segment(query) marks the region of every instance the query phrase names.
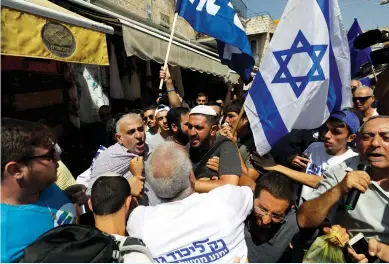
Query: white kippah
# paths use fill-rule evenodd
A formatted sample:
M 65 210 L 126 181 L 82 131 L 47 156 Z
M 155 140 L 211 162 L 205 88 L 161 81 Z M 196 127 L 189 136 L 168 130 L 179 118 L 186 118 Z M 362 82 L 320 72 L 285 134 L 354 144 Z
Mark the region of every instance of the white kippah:
M 162 104 L 158 106 L 155 112 L 155 115 L 156 117 L 158 113 L 164 111 L 168 111 L 171 109 L 167 106 Z
M 217 114 L 215 110 L 211 107 L 206 105 L 199 105 L 195 107 L 190 111 L 190 114 L 199 114 L 213 116 L 217 116 Z

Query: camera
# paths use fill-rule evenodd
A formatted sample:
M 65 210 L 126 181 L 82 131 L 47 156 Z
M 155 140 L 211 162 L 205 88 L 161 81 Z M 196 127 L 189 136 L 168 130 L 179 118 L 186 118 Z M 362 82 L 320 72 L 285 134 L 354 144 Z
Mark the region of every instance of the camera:
M 381 43 L 389 42 L 389 31 L 381 30 L 377 29 L 375 30 L 371 30 L 357 36 L 354 41 L 354 47 L 357 49 L 361 50 L 369 47 L 376 44 Z M 384 48 L 377 50 L 373 51 L 370 53 L 372 62 L 374 66 L 380 66 L 378 65 L 389 63 L 389 47 L 384 47 Z

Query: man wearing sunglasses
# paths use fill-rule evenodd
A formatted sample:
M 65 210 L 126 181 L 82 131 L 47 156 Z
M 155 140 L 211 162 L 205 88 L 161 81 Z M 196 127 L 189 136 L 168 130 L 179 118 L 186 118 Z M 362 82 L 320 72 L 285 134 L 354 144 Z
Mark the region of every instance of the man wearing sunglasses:
M 146 131 L 146 142 L 152 151 L 155 148 L 161 143 L 165 141 L 159 133 L 159 127 L 157 123 L 156 116 L 156 111 L 157 107 L 155 104 L 143 109 L 143 120 L 144 124 L 148 127 L 148 131 Z
M 373 94 L 373 90 L 369 87 L 365 86 L 360 86 L 362 87 L 357 88 L 353 95 L 353 98 L 354 108 L 360 112 L 363 116 L 363 123 L 371 117 L 379 115 L 378 114 L 377 109 L 372 107 L 372 105 L 375 101 L 375 98 Z
M 1 162 L 2 166 L 1 189 L 1 262 L 16 262 L 22 257 L 24 248 L 36 240 L 40 235 L 53 228 L 60 225 L 76 223 L 76 210 L 72 202 L 64 192 L 56 185 L 59 156 L 55 149 L 54 136 L 49 128 L 43 124 L 5 118 L 1 119 Z

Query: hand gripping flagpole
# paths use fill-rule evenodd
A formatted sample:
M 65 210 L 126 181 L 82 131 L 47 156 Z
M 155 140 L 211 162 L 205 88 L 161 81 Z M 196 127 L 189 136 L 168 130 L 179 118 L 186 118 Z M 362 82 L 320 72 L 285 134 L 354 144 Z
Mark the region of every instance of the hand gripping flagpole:
M 171 34 L 169 40 L 167 51 L 164 64 L 164 71 L 166 71 L 169 55 L 172 42 L 172 41 L 174 34 L 176 22 L 178 17 L 178 13 L 176 12 L 174 16 L 173 24 L 172 25 Z M 159 90 L 162 90 L 163 82 L 162 78 L 160 81 Z

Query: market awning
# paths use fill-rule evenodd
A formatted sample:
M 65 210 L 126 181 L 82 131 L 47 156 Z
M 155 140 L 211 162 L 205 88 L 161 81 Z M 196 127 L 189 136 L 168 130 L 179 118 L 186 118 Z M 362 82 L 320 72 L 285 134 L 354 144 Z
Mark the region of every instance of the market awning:
M 101 14 L 117 19 L 122 26 L 123 38 L 127 55 L 130 56 L 134 55 L 145 60 L 154 60 L 162 64 L 164 63 L 170 33 L 169 30 L 157 25 L 146 19 L 138 17 L 113 1 L 105 0 L 93 0 L 93 4 L 82 0 L 67 0 L 65 1 L 88 10 L 95 12 L 98 17 Z M 169 59 L 169 65 L 178 66 L 223 77 L 229 78 L 229 68 L 221 64 L 217 51 L 211 49 L 194 41 L 190 41 L 183 38 L 178 33 L 174 36 Z
M 114 31 L 112 27 L 90 20 L 52 3 L 46 0 L 1 0 L 1 54 L 6 55 L 50 59 L 68 62 L 101 65 L 109 65 L 107 46 L 105 34 L 113 34 Z
M 148 30 L 124 20 L 120 20 L 123 25 L 122 26 L 123 37 L 125 49 L 128 56 L 134 55 L 144 60 L 154 60 L 163 65 L 165 58 L 169 39 L 167 37 Z M 220 76 L 227 77 L 229 73 L 229 68 L 226 66 L 221 64 L 219 59 L 177 41 L 173 41 L 169 56 L 169 65 L 182 67 L 197 71 Z

